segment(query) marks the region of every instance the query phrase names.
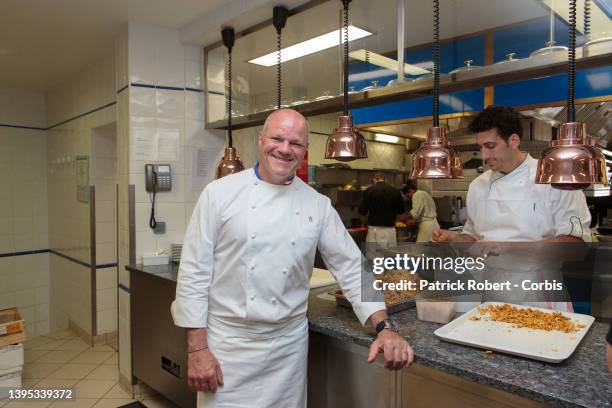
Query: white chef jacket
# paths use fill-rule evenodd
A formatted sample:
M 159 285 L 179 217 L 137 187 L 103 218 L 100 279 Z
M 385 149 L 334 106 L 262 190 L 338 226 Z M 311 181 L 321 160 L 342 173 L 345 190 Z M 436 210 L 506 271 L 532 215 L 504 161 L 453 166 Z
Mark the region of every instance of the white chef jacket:
M 581 238 L 586 242 L 591 242 L 590 229 L 591 218 L 583 191 L 571 191 L 556 189 L 549 184 L 535 184 L 537 160 L 527 154 L 525 160 L 516 168 L 508 174 L 488 170 L 470 183 L 467 195 L 467 219 L 462 232 L 471 236 L 477 240 L 496 241 L 536 241 L 563 235 L 571 235 Z
M 361 302 L 361 252 L 345 228 L 328 198 L 320 194 L 297 177 L 288 185 L 274 185 L 258 179 L 252 168 L 212 182 L 204 189 L 195 208 L 185 236 L 177 283 L 176 298 L 172 305 L 172 315 L 177 326 L 191 328 L 205 328 L 209 315 L 224 321 L 273 323 L 288 322 L 295 318 L 305 317 L 311 276 L 317 244 L 326 264 L 352 304 L 356 314 L 362 324 L 376 311 L 385 309 L 384 302 Z
M 424 191 L 418 190 L 413 194 L 412 201 L 412 208 L 410 212 L 411 217 L 419 222 L 419 226 L 417 238 L 417 242 L 428 242 L 432 241 L 432 231 L 440 227 L 436 219 L 437 215 L 435 203 L 432 197 Z

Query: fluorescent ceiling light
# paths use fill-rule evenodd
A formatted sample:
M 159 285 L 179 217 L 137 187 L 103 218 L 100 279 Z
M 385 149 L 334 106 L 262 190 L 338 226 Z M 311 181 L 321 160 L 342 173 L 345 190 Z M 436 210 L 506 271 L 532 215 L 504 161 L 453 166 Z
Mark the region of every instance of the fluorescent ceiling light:
M 374 137 L 375 141 L 381 142 L 392 143 L 398 143 L 399 141 L 399 137 L 385 134 L 376 133 Z
M 340 39 L 340 30 L 336 30 L 317 37 L 301 42 L 285 48 L 281 49 L 281 62 L 285 62 L 318 52 L 338 45 L 342 43 Z M 273 66 L 277 64 L 277 50 L 266 55 L 247 61 L 251 63 L 268 67 Z M 348 32 L 349 41 L 354 41 L 372 35 L 372 33 L 351 25 L 348 28 Z
M 610 33 L 610 19 L 607 14 L 605 9 L 606 7 L 605 1 L 601 2 L 597 1 L 591 1 L 590 6 L 590 25 L 591 39 L 599 38 L 603 34 Z M 554 12 L 560 17 L 568 23 L 569 23 L 569 8 L 567 3 L 558 4 L 561 2 L 551 0 L 540 0 L 545 7 L 549 9 L 554 6 Z M 582 18 L 578 18 L 576 22 L 576 30 L 580 33 L 584 33 L 584 22 Z M 584 10 L 584 0 L 577 0 L 577 10 Z M 604 9 L 601 8 L 603 4 Z
M 368 60 L 369 63 L 398 72 L 398 62 L 395 60 L 373 52 L 363 49 L 349 52 L 349 57 L 362 61 Z M 411 75 L 423 75 L 431 72 L 416 66 L 404 63 L 404 73 Z

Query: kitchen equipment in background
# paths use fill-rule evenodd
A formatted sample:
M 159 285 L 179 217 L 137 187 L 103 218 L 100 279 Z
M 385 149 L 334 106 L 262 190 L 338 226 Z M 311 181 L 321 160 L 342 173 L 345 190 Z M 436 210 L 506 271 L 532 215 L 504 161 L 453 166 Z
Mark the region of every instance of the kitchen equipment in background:
M 300 99 L 295 101 L 290 104 L 290 106 L 298 106 L 303 104 L 310 103 L 310 101 L 306 100 L 305 97 L 301 97 Z
M 381 87 L 379 85 L 379 81 L 377 80 L 372 80 L 371 83 L 372 84 L 361 89 L 362 93 L 364 91 L 367 91 Z
M 555 15 L 554 0 L 551 0 L 550 9 L 549 37 L 549 41 L 545 43 L 546 46 L 537 50 L 533 51 L 530 55 L 530 57 L 534 57 L 556 53 L 568 51 L 568 47 L 557 45 L 554 36 L 554 23 Z
M 474 69 L 481 68 L 481 66 L 473 65 L 473 60 L 469 59 L 464 61 L 464 66 L 455 69 L 449 72 L 449 74 L 455 74 L 461 72 L 469 71 Z
M 180 263 L 181 256 L 182 252 L 182 248 L 183 244 L 171 244 L 171 259 L 173 263 Z
M 329 90 L 324 90 L 323 95 L 319 96 L 314 99 L 316 101 L 326 100 L 329 99 L 334 98 L 333 94 L 332 96 Z
M 516 58 L 516 53 L 512 52 L 507 54 L 506 55 L 506 59 L 496 62 L 495 65 L 503 64 L 507 63 L 521 60 L 521 58 Z
M 532 359 L 555 363 L 559 363 L 570 357 L 591 326 L 595 319 L 591 316 L 573 313 L 561 313 L 576 323 L 584 326 L 575 333 L 568 333 L 554 330 L 550 331 L 515 327 L 513 324 L 487 320 L 482 317 L 476 306 L 475 308 L 435 331 L 434 334 L 445 341 L 516 355 Z M 504 303 L 492 302 L 486 302 L 478 307 L 485 309 L 490 305 L 500 305 Z M 534 309 L 547 313 L 559 313 L 552 310 L 530 307 Z M 509 305 L 521 309 L 525 309 L 529 306 Z
M 343 71 L 343 115 L 338 117 L 338 126 L 328 138 L 326 146 L 325 159 L 335 159 L 341 161 L 351 161 L 356 159 L 367 158 L 367 151 L 365 139 L 353 125 L 353 119 L 348 110 L 348 84 L 349 40 L 348 36 L 349 32 L 348 28 L 349 24 L 349 4 L 351 0 L 341 0 L 343 6 L 344 28 L 344 48 Z
M 440 71 L 440 51 L 439 28 L 439 0 L 434 0 L 434 35 L 433 58 L 434 62 L 433 99 L 433 127 L 428 129 L 426 142 L 413 153 L 412 160 L 412 167 L 410 175 L 410 179 L 438 179 L 442 178 L 451 179 L 457 179 L 462 178 L 462 169 L 461 162 L 457 153 L 450 143 L 445 139 L 446 127 L 440 127 L 439 118 Z
M 583 47 L 583 49 L 587 48 L 590 46 L 604 43 L 612 41 L 612 37 L 611 33 L 607 32 L 601 33 L 599 38 L 591 39 L 590 23 L 590 19 L 591 13 L 590 9 L 592 0 L 584 0 L 584 10 L 583 14 L 584 18 L 584 27 L 583 32 L 586 42 Z
M 535 183 L 542 184 L 551 184 L 556 188 L 567 190 L 574 190 L 583 189 L 592 184 L 608 184 L 605 159 L 601 151 L 594 147 L 594 142 L 587 136 L 585 124 L 575 121 L 575 69 L 576 27 L 576 0 L 570 0 L 568 70 L 567 123 L 561 124 L 558 139 L 551 142 L 551 147 L 544 152 L 538 163 Z
M 281 6 L 275 6 L 273 9 L 273 26 L 275 27 L 277 34 L 277 103 L 277 109 L 281 109 L 282 105 L 282 74 L 281 70 L 282 66 L 281 61 L 281 39 L 282 41 L 281 32 L 285 25 L 288 17 L 288 8 Z
M 244 170 L 244 166 L 237 154 L 236 150 L 233 146 L 232 133 L 232 50 L 235 39 L 235 33 L 233 28 L 223 28 L 221 33 L 223 42 L 228 52 L 228 91 L 226 95 L 227 103 L 227 123 L 228 145 L 225 149 L 223 158 L 220 161 L 217 166 L 215 179 L 219 179 L 227 175 L 239 172 Z

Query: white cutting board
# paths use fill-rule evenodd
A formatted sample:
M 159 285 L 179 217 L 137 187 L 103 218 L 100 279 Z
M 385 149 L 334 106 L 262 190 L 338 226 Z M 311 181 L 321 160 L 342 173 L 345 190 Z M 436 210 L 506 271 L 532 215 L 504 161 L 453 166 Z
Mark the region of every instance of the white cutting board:
M 588 315 L 572 313 L 562 313 L 577 323 L 583 324 L 585 327 L 574 333 L 566 333 L 559 331 L 549 331 L 524 328 L 515 328 L 512 324 L 487 320 L 483 319 L 476 321 L 469 320 L 470 316 L 482 317 L 476 307 L 435 331 L 434 334 L 444 340 L 460 344 L 477 347 L 553 363 L 560 363 L 571 355 L 585 335 L 595 319 Z M 479 306 L 485 308 L 489 305 L 500 305 L 504 303 L 494 302 L 486 302 Z M 552 313 L 552 310 L 534 307 L 530 308 Z M 531 306 L 513 305 L 519 308 L 527 308 Z
M 336 283 L 336 281 L 328 270 L 317 268 L 313 268 L 313 269 L 310 281 L 310 285 L 311 289 L 326 286 L 331 285 Z

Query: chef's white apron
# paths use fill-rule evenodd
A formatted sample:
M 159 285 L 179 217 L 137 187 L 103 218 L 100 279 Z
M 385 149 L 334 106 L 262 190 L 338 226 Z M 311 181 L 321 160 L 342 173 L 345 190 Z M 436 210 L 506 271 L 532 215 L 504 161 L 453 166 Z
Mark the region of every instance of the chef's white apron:
M 220 362 L 225 384 L 219 387 L 215 394 L 198 392 L 197 408 L 257 408 L 270 407 L 297 408 L 306 407 L 306 385 L 308 342 L 308 322 L 304 316 L 285 323 L 248 325 L 242 322 L 222 321 L 209 314 L 208 343 L 211 351 Z
M 487 197 L 479 200 L 476 205 L 478 215 L 474 218 L 481 235 L 486 236 L 488 241 L 536 241 L 541 239 L 541 232 L 545 227 L 546 211 L 543 204 L 535 201 L 535 197 L 541 196 L 531 191 L 544 186 L 526 182 L 526 177 L 522 177 L 510 183 L 504 183 L 503 188 L 497 189 L 493 187 L 499 180 L 492 182 L 490 191 Z M 538 265 L 529 266 L 521 264 L 522 259 L 517 262 L 506 257 L 496 260 L 490 257 L 488 262 L 501 263 L 500 267 L 495 269 L 495 278 L 498 282 L 507 280 L 519 284 L 526 279 L 537 281 L 545 276 L 546 272 L 538 269 Z M 542 298 L 542 294 L 530 293 L 518 289 L 515 291 L 495 292 L 495 298 L 488 299 L 517 303 L 517 294 L 525 299 L 519 303 L 536 307 L 550 308 L 562 311 L 574 311 L 570 302 L 535 301 L 529 299 L 529 294 L 538 299 Z
M 440 227 L 436 219 L 434 218 L 423 218 L 419 224 L 417 238 L 416 242 L 432 242 L 432 233 L 434 229 L 439 229 Z

